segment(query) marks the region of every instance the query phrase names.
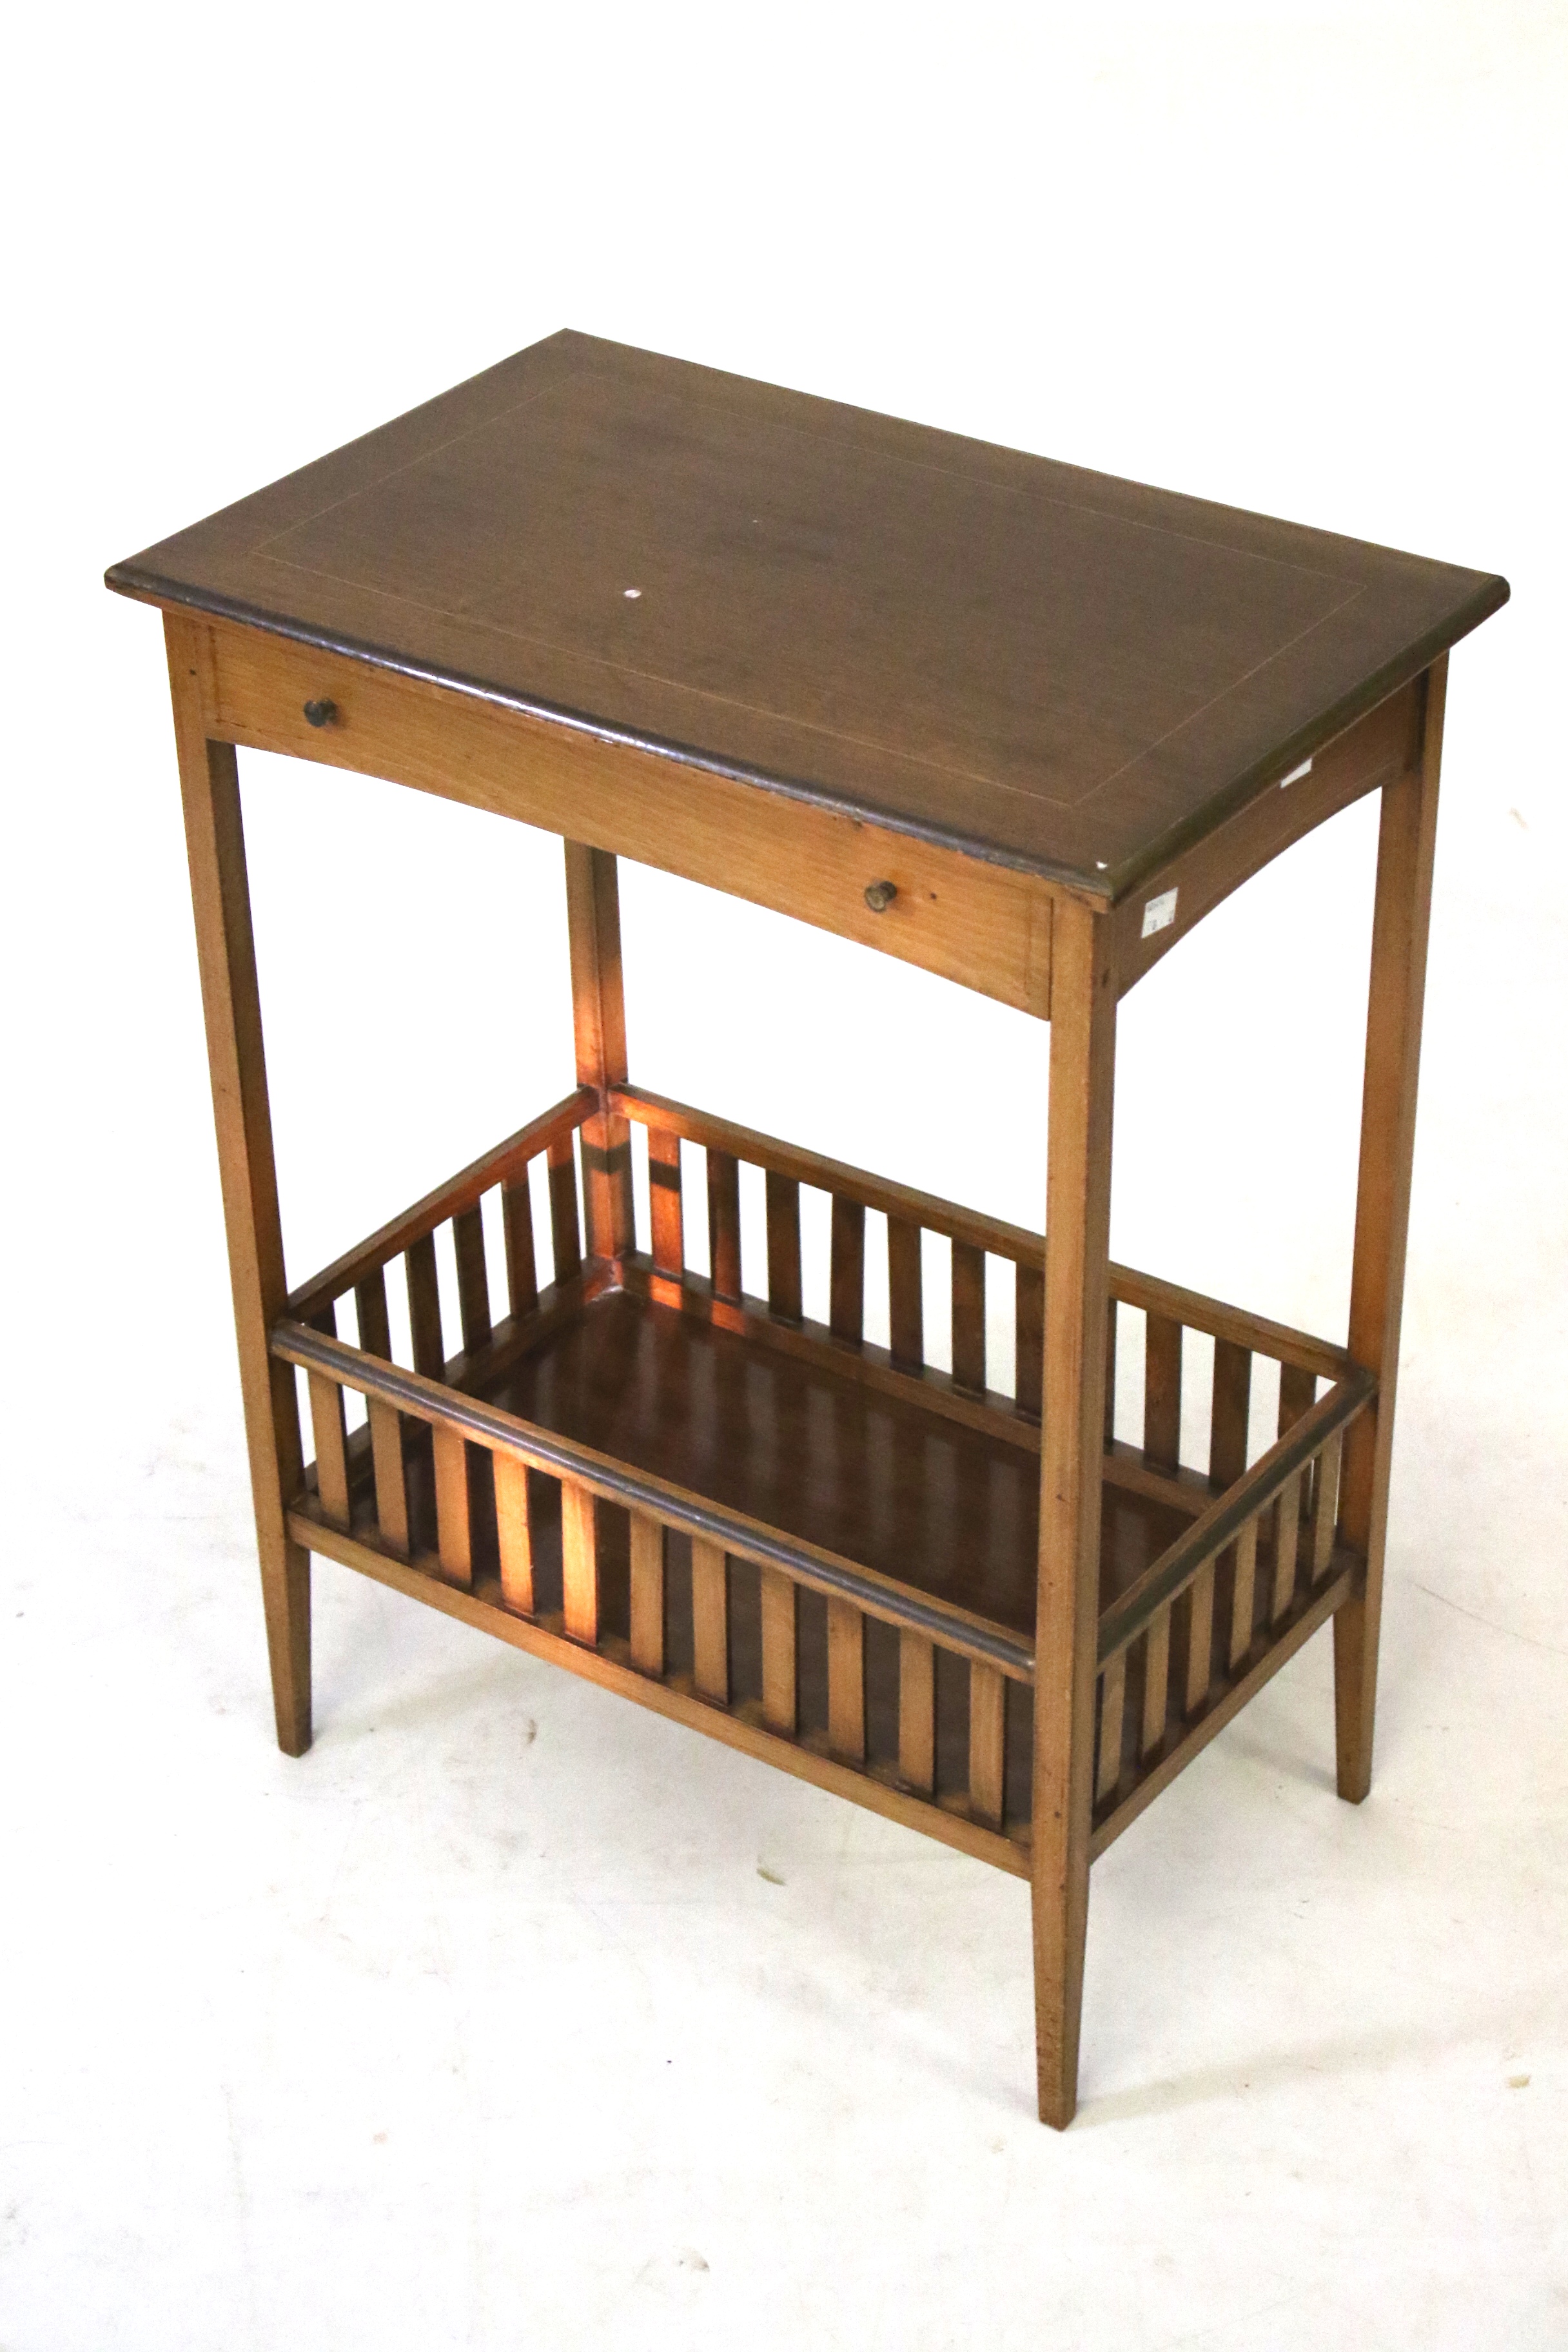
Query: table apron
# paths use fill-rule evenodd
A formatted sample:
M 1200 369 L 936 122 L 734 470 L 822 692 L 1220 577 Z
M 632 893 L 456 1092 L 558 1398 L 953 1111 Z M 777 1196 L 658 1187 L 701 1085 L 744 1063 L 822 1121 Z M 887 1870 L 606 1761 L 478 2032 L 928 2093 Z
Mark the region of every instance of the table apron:
M 353 770 L 504 815 L 723 890 L 910 962 L 1041 1018 L 1049 1018 L 1052 918 L 1060 885 L 599 735 L 248 626 L 191 621 L 209 734 L 218 740 Z M 867 889 L 891 882 L 895 894 L 879 913 L 866 902 Z M 332 706 L 330 722 L 312 726 L 303 715 L 306 703 Z

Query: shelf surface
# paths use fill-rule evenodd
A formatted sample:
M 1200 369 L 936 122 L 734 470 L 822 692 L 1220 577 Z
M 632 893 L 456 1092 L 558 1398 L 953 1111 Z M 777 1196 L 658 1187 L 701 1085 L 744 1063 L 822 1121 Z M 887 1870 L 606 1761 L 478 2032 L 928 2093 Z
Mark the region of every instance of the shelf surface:
M 128 593 L 238 619 L 647 747 L 988 858 L 1114 895 L 1218 823 L 1416 672 L 1507 599 L 1502 580 L 1078 468 L 565 331 L 110 571 L 109 584 Z
M 826 1366 L 778 1352 L 679 1310 L 616 1291 L 601 1297 L 509 1371 L 488 1397 L 510 1412 L 986 1619 L 1032 1642 L 1035 1620 L 1039 1465 L 1033 1451 L 955 1423 L 920 1401 L 884 1394 Z M 1104 1493 L 1101 1563 L 1102 1608 L 1191 1524 L 1190 1515 L 1108 1484 Z

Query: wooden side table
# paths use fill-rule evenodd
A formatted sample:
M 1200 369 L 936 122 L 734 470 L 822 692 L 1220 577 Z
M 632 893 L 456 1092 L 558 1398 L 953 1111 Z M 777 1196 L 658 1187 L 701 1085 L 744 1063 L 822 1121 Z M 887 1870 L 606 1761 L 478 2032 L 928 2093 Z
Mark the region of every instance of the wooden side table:
M 1503 581 L 1099 476 L 564 332 L 109 572 L 109 585 L 164 609 L 279 1735 L 291 1755 L 310 1742 L 309 1557 L 320 1552 L 718 1738 L 1030 1879 L 1042 2117 L 1062 2126 L 1074 2114 L 1089 1864 L 1320 1626 L 1333 1620 L 1339 1792 L 1366 1794 L 1447 649 L 1507 598 Z M 564 836 L 578 1088 L 324 1272 L 291 1290 L 283 1271 L 235 747 L 305 756 L 512 816 Z M 1383 793 L 1354 1256 L 1346 1344 L 1309 1336 L 1108 1262 L 1116 1003 L 1215 904 L 1311 826 L 1370 791 Z M 616 878 L 620 853 L 794 915 L 1028 1012 L 1049 1024 L 1045 1239 L 640 1089 L 627 1068 Z M 801 1188 L 832 1202 L 826 1320 L 802 1286 Z M 1182 1457 L 1186 1335 L 1213 1341 L 1205 1448 Z M 929 1360 L 921 1280 L 951 1257 L 951 1368 Z M 1115 1424 L 1115 1350 L 1145 1349 L 1142 1428 Z M 742 1249 L 741 1168 L 765 1177 L 766 1262 Z M 887 1344 L 864 1329 L 866 1251 L 887 1249 Z M 688 1265 L 682 1202 L 701 1169 L 710 1272 Z M 986 1296 L 1013 1286 L 1015 1362 L 987 1351 Z

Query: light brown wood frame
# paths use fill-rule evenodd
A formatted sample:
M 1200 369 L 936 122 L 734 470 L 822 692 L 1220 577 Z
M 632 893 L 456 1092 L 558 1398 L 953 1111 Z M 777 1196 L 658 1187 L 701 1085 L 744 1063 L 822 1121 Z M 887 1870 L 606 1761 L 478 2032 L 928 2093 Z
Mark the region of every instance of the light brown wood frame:
M 1447 667 L 1446 653 L 1432 666 L 1424 681 L 1418 759 L 1384 791 L 1380 829 L 1349 1327 L 1349 1352 L 1379 1381 L 1373 1404 L 1346 1435 L 1340 1520 L 1347 1539 L 1366 1557 L 1365 1579 L 1334 1620 L 1337 1777 L 1340 1796 L 1360 1803 L 1370 1789 L 1390 1474 L 1414 1150 L 1415 1111 Z
M 1091 1830 L 1102 1455 L 1104 1437 L 1112 1105 L 1117 988 L 1108 919 L 1084 907 L 1063 908 L 1057 926 L 1050 1035 L 1047 1205 L 1045 1370 L 1034 1728 L 1032 1892 L 1039 2109 L 1042 2121 L 1063 2129 L 1076 2108 Z
M 235 747 L 209 738 L 199 651 L 192 626 L 170 615 L 165 632 L 244 1407 L 279 1744 L 289 1756 L 302 1755 L 311 1740 L 310 1555 L 290 1538 L 285 1515 L 303 1472 L 294 1374 L 269 1354 L 268 1336 L 287 1293 Z
M 1156 873 L 1109 914 L 1058 906 L 1053 944 L 1047 1249 L 1046 1418 L 1042 1478 L 1032 1878 L 1040 2116 L 1063 2128 L 1075 2113 L 1092 1832 L 1096 1614 L 1116 1001 L 1215 904 L 1300 835 L 1373 788 L 1382 800 L 1348 1355 L 1378 1386 L 1346 1433 L 1341 1524 L 1347 1548 L 1364 1556 L 1365 1572 L 1341 1577 L 1303 1620 L 1300 1639 L 1331 1615 L 1334 1631 L 1337 1771 L 1341 1797 L 1359 1803 L 1370 1787 L 1382 1588 L 1447 655 L 1316 757 L 1311 771 Z M 1141 919 L 1150 898 L 1174 888 L 1178 919 L 1145 940 Z M 1222 1719 L 1243 1702 L 1238 1689 Z
M 268 635 L 176 612 L 164 616 L 279 1745 L 296 1756 L 310 1743 L 310 1558 L 286 1509 L 303 1475 L 292 1372 L 267 1345 L 286 1293 L 234 747 L 240 743 L 373 774 L 558 831 L 565 840 L 578 1082 L 599 1100 L 584 1157 L 591 1250 L 618 1259 L 632 1240 L 626 1118 L 613 1097 L 627 1082 L 615 858 L 624 853 L 852 938 L 1050 1021 L 1045 1371 L 1031 1877 L 1042 2119 L 1065 2126 L 1076 2105 L 1091 1827 L 1115 1012 L 1117 998 L 1226 894 L 1338 807 L 1384 788 L 1349 1351 L 1383 1386 L 1346 1439 L 1342 1531 L 1368 1564 L 1315 1603 L 1310 1626 L 1334 1614 L 1340 1792 L 1359 1801 L 1368 1780 L 1446 657 L 1315 756 L 1310 778 L 1283 786 L 1143 880 L 1120 905 L 618 744 Z M 1149 897 L 1175 888 L 1177 919 L 1146 941 L 1141 918 Z M 897 897 L 879 914 L 864 898 L 871 882 L 893 881 Z M 331 725 L 308 727 L 303 703 L 332 703 Z

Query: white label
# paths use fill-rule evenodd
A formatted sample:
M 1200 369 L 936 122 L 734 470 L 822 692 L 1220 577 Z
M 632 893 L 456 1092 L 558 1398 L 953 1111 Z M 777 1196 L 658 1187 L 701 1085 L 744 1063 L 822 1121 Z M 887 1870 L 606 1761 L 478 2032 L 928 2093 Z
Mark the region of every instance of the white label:
M 1281 790 L 1310 774 L 1313 764 L 1312 759 L 1309 757 L 1279 781 Z
M 1146 939 L 1171 926 L 1175 919 L 1178 894 L 1178 889 L 1173 887 L 1151 898 L 1144 906 L 1141 937 Z

